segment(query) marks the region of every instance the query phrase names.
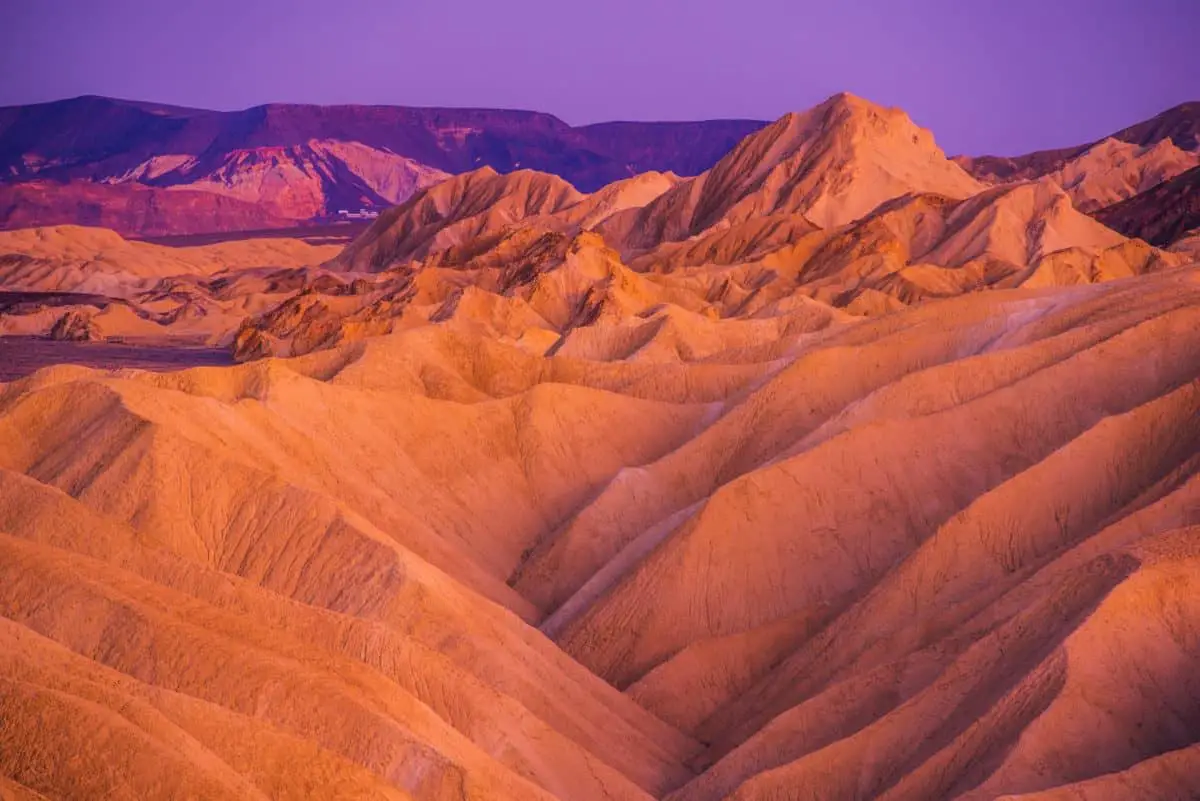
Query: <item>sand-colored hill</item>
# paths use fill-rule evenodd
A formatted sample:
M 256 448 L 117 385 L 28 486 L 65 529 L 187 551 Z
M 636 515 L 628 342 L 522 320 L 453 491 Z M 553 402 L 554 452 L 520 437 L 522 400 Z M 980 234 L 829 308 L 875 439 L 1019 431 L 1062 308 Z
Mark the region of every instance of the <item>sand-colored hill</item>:
M 463 289 L 472 288 L 494 335 L 521 341 L 537 353 L 561 346 L 572 330 L 596 323 L 607 303 L 616 317 L 649 315 L 656 304 L 668 303 L 689 311 L 727 319 L 752 314 L 799 294 L 862 316 L 884 314 L 902 306 L 984 289 L 1090 283 L 1180 266 L 1189 258 L 1133 243 L 1078 211 L 1067 194 L 1051 179 L 992 187 L 965 199 L 908 191 L 908 185 L 882 184 L 871 190 L 883 202 L 853 223 L 823 229 L 795 209 L 737 219 L 735 214 L 680 242 L 666 228 L 627 261 L 611 252 L 602 257 L 629 281 L 638 282 L 643 300 L 629 303 L 610 290 L 610 271 L 575 273 L 561 270 L 570 249 L 620 249 L 622 227 L 636 220 L 639 236 L 650 237 L 646 216 L 685 197 L 730 166 L 723 161 L 715 170 L 689 182 L 651 173 L 582 197 L 556 177 L 526 171 L 503 177 L 487 169 L 446 181 L 387 213 L 328 267 L 363 277 L 364 291 L 333 301 L 312 293 L 293 296 L 269 313 L 248 320 L 236 339 L 239 358 L 297 354 L 362 337 L 382 334 L 456 314 Z M 801 119 L 793 116 L 746 141 L 730 157 L 752 159 L 740 169 L 803 178 L 804 160 L 772 161 L 771 148 L 749 147 L 778 139 Z M 862 119 L 881 121 L 883 112 L 853 98 L 840 97 L 804 116 L 855 128 Z M 881 123 L 852 140 L 876 151 L 892 129 Z M 887 112 L 897 127 L 908 120 L 898 112 Z M 571 287 L 553 282 L 570 273 Z M 599 219 L 591 236 L 579 237 Z M 864 179 L 847 174 L 856 187 Z
M 336 262 L 341 269 L 370 272 L 411 261 L 434 257 L 441 263 L 462 264 L 502 244 L 514 228 L 571 234 L 595 228 L 617 213 L 646 205 L 680 182 L 673 174 L 647 173 L 614 183 L 586 196 L 555 176 L 525 170 L 503 176 L 487 167 L 449 180 L 384 213 Z
M 0 770 L 9 784 L 51 797 L 205 797 L 622 798 L 989 798 L 1085 785 L 1101 793 L 1113 771 L 1129 771 L 1147 799 L 1192 791 L 1200 709 L 1196 534 L 1200 279 L 1194 267 L 1079 287 L 975 293 L 864 321 L 809 301 L 728 320 L 661 304 L 588 234 L 518 296 L 543 321 L 556 315 L 541 299 L 573 293 L 577 277 L 610 282 L 603 312 L 545 357 L 481 328 L 494 293 L 465 290 L 444 319 L 295 358 L 163 375 L 57 367 L 0 388 L 0 621 L 3 719 Z M 88 760 L 60 761 L 86 741 Z
M 239 359 L 301 354 L 324 347 L 456 317 L 472 320 L 490 335 L 523 343 L 536 354 L 592 338 L 589 329 L 601 322 L 628 321 L 630 342 L 613 352 L 626 357 L 647 343 L 627 349 L 666 320 L 658 312 L 669 307 L 711 319 L 788 316 L 788 304 L 800 295 L 857 315 L 881 315 L 905 306 L 987 289 L 1088 284 L 1175 268 L 1191 261 L 1186 253 L 1168 253 L 1124 237 L 1076 210 L 1067 194 L 1051 180 L 994 187 L 962 202 L 935 195 L 909 195 L 885 203 L 858 223 L 822 231 L 798 213 L 767 217 L 716 229 L 682 243 L 669 242 L 625 263 L 598 230 L 571 235 L 592 195 L 559 212 L 512 221 L 528 196 L 504 196 L 494 205 L 444 226 L 441 219 L 410 237 L 402 236 L 420 216 L 413 209 L 379 224 L 330 266 L 341 269 L 392 263 L 390 242 L 442 243 L 446 250 L 430 250 L 425 262 L 407 262 L 355 280 L 362 291 L 329 293 L 306 291 L 245 322 L 234 341 Z M 642 319 L 659 320 L 652 328 L 641 325 Z M 522 189 L 540 185 L 533 175 Z
M 43 338 L 2 340 L 0 360 L 25 345 L 38 352 L 0 390 L 0 799 L 353 798 L 603 801 L 989 801 L 1014 798 L 1158 801 L 1200 798 L 1200 251 L 1185 236 L 1169 251 L 1121 234 L 1083 213 L 1055 178 L 976 185 L 903 115 L 842 95 L 763 130 L 698 179 L 648 172 L 585 194 L 551 174 L 480 169 L 428 187 L 386 213 L 346 250 L 276 238 L 176 248 L 128 241 L 110 231 L 65 226 L 0 234 L 0 331 Z M 1078 197 L 1133 189 L 1134 174 L 1171 154 L 1109 143 L 1074 162 Z M 201 345 L 222 365 L 168 371 L 188 354 L 106 370 L 86 368 L 88 348 Z M 1129 156 L 1129 173 L 1094 169 Z
M 806 112 L 788 115 L 745 140 L 708 172 L 680 184 L 643 209 L 616 215 L 600 230 L 624 251 L 643 251 L 661 243 L 686 239 L 719 225 L 733 225 L 767 214 L 800 213 L 821 227 L 833 227 L 855 221 L 886 200 L 911 192 L 931 192 L 962 199 L 982 189 L 979 184 L 941 153 L 929 132 L 918 127 L 899 109 L 886 109 L 843 93 Z
M 1200 151 L 1187 152 L 1177 147 L 1168 138 L 1147 146 L 1124 143 L 1110 138 L 1096 144 L 1049 175 L 1050 179 L 1061 186 L 1070 196 L 1075 207 L 1083 212 L 1093 212 L 1127 199 L 1146 191 L 1200 164 Z
M 502 175 L 487 167 L 447 180 L 420 193 L 407 202 L 388 210 L 338 258 L 338 264 L 348 270 L 367 272 L 382 270 L 391 265 L 424 258 L 482 238 L 498 236 L 509 226 L 527 219 L 561 211 L 577 203 L 583 196 L 567 183 L 553 175 L 524 171 Z
M 555 214 L 555 222 L 560 226 L 585 230 L 592 230 L 613 215 L 626 210 L 644 207 L 677 184 L 682 179 L 671 173 L 650 172 L 615 182 L 587 196 L 574 205 Z
M 247 320 L 234 343 L 237 358 L 254 358 L 265 355 L 297 355 L 321 348 L 452 318 L 506 341 L 523 340 L 539 354 L 551 349 L 569 331 L 605 320 L 615 321 L 652 315 L 665 305 L 717 317 L 722 308 L 686 286 L 679 286 L 630 270 L 600 236 L 590 231 L 573 235 L 525 229 L 499 237 L 487 236 L 439 256 L 433 263 L 399 267 L 356 279 L 355 286 L 362 290 L 331 297 L 321 292 L 306 292 L 290 297 L 270 311 Z M 459 259 L 465 252 L 474 254 L 466 263 L 443 267 L 440 259 Z
M 73 629 L 86 639 L 89 613 L 127 620 L 130 640 L 158 644 L 92 659 L 141 681 L 133 696 L 156 695 L 155 684 L 233 712 L 230 727 L 246 714 L 323 746 L 417 797 L 541 797 L 529 783 L 555 782 L 559 797 L 644 798 L 639 781 L 656 794 L 682 781 L 679 761 L 693 746 L 576 665 L 508 612 L 464 588 L 471 585 L 527 616 L 526 604 L 488 573 L 513 557 L 472 518 L 484 478 L 461 471 L 456 460 L 467 455 L 412 424 L 414 412 L 440 418 L 447 432 L 474 442 L 478 424 L 504 432 L 518 410 L 556 409 L 581 394 L 548 386 L 529 397 L 461 408 L 466 418 L 442 417 L 442 403 L 409 394 L 416 407 L 393 407 L 397 395 L 333 386 L 267 362 L 236 370 L 195 371 L 163 382 L 151 375 L 106 378 L 67 369 L 15 387 L 4 399 L 5 480 L 3 529 L 36 541 L 9 551 L 6 618 L 39 608 L 32 595 L 62 585 L 62 570 L 93 572 L 100 582 L 54 608 L 85 615 Z M 548 444 L 545 476 L 524 476 L 520 462 L 503 465 L 493 478 L 497 511 L 535 527 L 568 498 L 546 493 L 545 479 L 581 468 L 599 480 L 619 465 L 571 457 L 553 446 L 561 436 L 529 430 L 518 439 Z M 633 400 L 611 423 L 642 419 L 642 434 L 626 426 L 627 458 L 639 462 L 680 435 L 670 433 L 694 415 L 687 408 Z M 187 678 L 167 667 L 195 648 L 253 671 L 256 680 L 226 662 L 217 685 L 207 667 Z M 389 441 L 410 453 L 395 473 L 361 481 L 383 465 L 366 457 Z M 169 489 L 176 481 L 208 474 L 220 480 L 190 500 Z M 31 620 L 32 629 L 79 652 L 66 618 L 48 629 Z M 464 577 L 461 586 L 383 531 L 387 530 Z M 360 417 L 369 430 L 354 435 L 328 413 L 332 407 Z M 614 753 L 598 759 L 571 739 L 607 741 Z M 435 486 L 444 501 L 417 511 L 412 500 Z M 291 532 L 271 555 L 263 548 L 277 526 Z M 304 699 L 305 687 L 321 687 L 323 714 Z M 175 724 L 190 734 L 215 714 L 201 711 L 199 720 Z M 586 417 L 603 408 L 598 393 L 578 409 Z M 515 508 L 513 490 L 526 485 L 530 506 Z M 40 528 L 39 509 L 56 516 L 56 527 Z M 8 762 L 4 771 L 20 780 L 33 775 Z M 83 443 L 71 431 L 80 424 L 93 432 Z M 473 526 L 484 553 L 466 546 Z M 264 415 L 263 402 L 293 411 Z M 183 734 L 150 730 L 151 736 L 178 740 Z M 658 446 L 643 433 L 658 422 Z M 394 490 L 404 484 L 417 494 L 406 500 Z M 206 735 L 221 742 L 229 737 L 218 728 Z M 208 419 L 219 406 L 233 415 Z M 69 772 L 54 780 L 89 779 Z M 557 719 L 549 729 L 538 715 Z
M 111 230 L 76 226 L 59 226 L 50 228 L 26 229 L 0 233 L 0 255 L 20 256 L 39 261 L 58 261 L 83 265 L 78 281 L 85 282 L 96 274 L 121 273 L 124 280 L 133 283 L 139 279 L 188 274 L 209 275 L 225 270 L 243 270 L 254 267 L 291 268 L 318 264 L 341 251 L 335 246 L 313 246 L 297 239 L 279 238 L 246 239 L 193 247 L 167 247 L 126 240 Z M 6 287 L 45 291 L 91 291 L 84 283 L 62 282 L 32 278 L 25 284 L 20 276 L 8 273 L 1 280 Z
M 858 313 L 876 313 L 934 298 L 951 297 L 980 289 L 1025 286 L 1060 286 L 1103 281 L 1182 265 L 1190 260 L 1126 239 L 1074 209 L 1069 196 L 1046 178 L 1038 182 L 1003 185 L 961 202 L 929 195 L 902 198 L 884 205 L 860 222 L 835 232 L 814 248 L 800 267 L 797 280 L 801 292 Z
M 261 312 L 304 286 L 317 266 L 340 252 L 338 246 L 314 246 L 298 240 L 282 238 L 247 239 L 202 246 L 177 248 L 127 241 L 111 230 L 70 226 L 0 232 L 0 333 L 47 334 L 67 316 L 84 320 L 92 338 L 116 337 L 149 341 L 180 339 L 205 342 L 228 341 L 245 316 Z M 340 290 L 344 282 L 333 282 Z

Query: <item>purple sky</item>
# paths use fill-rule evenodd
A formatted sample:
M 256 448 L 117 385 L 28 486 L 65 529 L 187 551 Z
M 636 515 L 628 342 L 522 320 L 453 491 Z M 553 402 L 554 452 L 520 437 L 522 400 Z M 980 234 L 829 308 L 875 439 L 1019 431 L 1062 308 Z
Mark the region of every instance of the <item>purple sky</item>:
M 614 119 L 774 118 L 786 111 L 805 108 L 842 89 L 906 110 L 950 152 L 1010 154 L 1089 141 L 1184 101 L 1200 99 L 1200 0 L 726 0 L 323 0 L 0 0 L 4 34 L 0 48 L 0 106 L 95 94 L 231 110 L 272 101 L 530 108 L 553 113 L 574 124 Z

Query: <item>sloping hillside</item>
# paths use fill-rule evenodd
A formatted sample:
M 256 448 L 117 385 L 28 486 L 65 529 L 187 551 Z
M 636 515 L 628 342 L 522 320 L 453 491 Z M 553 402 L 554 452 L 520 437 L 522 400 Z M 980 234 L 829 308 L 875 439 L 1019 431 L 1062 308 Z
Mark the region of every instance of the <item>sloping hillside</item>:
M 967 801 L 1075 799 L 1186 801 L 1200 795 L 1200 248 L 1189 235 L 1163 250 L 1085 215 L 1074 201 L 1132 189 L 1178 161 L 1176 145 L 1104 142 L 1055 176 L 984 186 L 954 164 L 902 113 L 842 95 L 755 132 L 697 178 L 649 171 L 586 194 L 553 173 L 478 167 L 423 188 L 385 213 L 347 248 L 266 237 L 181 248 L 129 241 L 110 230 L 69 226 L 0 233 L 0 359 L 24 356 L 0 384 L 0 799 L 415 799 L 423 801 Z M 1186 223 L 1195 168 L 1111 208 L 1133 210 L 1150 193 L 1138 233 L 1173 239 Z M 303 152 L 308 183 L 352 150 L 323 143 Z M 196 167 L 162 160 L 144 164 L 141 181 Z M 96 369 L 88 349 L 122 348 L 111 369 Z M 245 158 L 265 184 L 278 164 Z M 171 120 L 194 112 L 142 108 Z M 1156 216 L 1170 202 L 1186 214 Z
M 1158 246 L 1165 247 L 1181 239 L 1191 231 L 1200 227 L 1200 166 L 1174 178 L 1123 202 L 1104 209 L 1096 214 L 1098 220 L 1128 236 L 1137 237 Z

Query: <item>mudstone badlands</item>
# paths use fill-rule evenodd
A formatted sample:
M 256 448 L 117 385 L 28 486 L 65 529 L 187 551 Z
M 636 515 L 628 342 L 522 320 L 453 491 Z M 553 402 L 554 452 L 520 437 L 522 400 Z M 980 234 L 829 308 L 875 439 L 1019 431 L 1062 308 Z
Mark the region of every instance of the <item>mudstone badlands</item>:
M 733 122 L 702 128 L 576 130 L 542 120 L 454 120 L 431 143 L 340 139 L 319 113 L 299 141 L 229 141 L 215 114 L 84 101 L 105 139 L 30 138 L 72 108 L 0 109 L 5 233 L 0 233 L 0 360 L 10 361 L 0 392 L 0 799 L 348 799 L 628 801 L 908 800 L 1145 801 L 1200 798 L 1200 265 L 1200 105 L 1183 106 L 1093 144 L 1013 158 L 949 158 L 905 113 L 842 94 L 768 125 Z M 347 244 L 304 235 L 303 225 L 344 203 L 384 210 Z M 138 239 L 195 232 L 298 225 L 293 236 L 249 236 L 184 247 Z M 154 370 L 107 363 L 108 353 L 170 353 Z M 41 225 L 75 219 L 119 228 Z

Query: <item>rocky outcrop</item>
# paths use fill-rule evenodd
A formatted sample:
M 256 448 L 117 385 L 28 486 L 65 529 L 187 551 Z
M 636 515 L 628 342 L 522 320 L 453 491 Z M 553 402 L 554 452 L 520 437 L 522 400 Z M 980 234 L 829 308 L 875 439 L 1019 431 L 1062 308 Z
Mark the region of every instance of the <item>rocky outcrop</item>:
M 1139 238 L 1159 247 L 1166 247 L 1181 239 L 1195 229 L 1200 228 L 1200 167 L 1197 167 L 1134 197 L 1099 211 L 1095 217 L 1105 224 L 1127 236 Z
M 90 314 L 77 310 L 73 310 L 62 315 L 51 328 L 48 335 L 50 339 L 57 341 L 72 342 L 83 342 L 96 341 L 103 338 L 99 328 L 93 321 Z

